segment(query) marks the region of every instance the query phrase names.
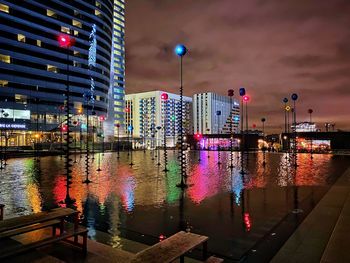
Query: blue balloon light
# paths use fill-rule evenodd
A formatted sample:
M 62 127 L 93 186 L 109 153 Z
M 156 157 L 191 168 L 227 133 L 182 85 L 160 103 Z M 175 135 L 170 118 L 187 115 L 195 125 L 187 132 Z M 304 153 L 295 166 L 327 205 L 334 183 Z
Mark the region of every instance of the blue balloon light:
M 294 92 L 291 96 L 292 100 L 295 101 L 298 99 L 298 95 L 295 93 Z
M 131 125 L 129 125 L 128 128 L 129 131 L 132 131 L 133 130 L 133 126 Z
M 176 55 L 181 57 L 185 55 L 187 52 L 187 50 L 185 46 L 181 44 L 179 44 L 175 47 L 175 51 L 174 49 Z
M 246 93 L 245 88 L 241 87 L 239 90 L 239 92 L 240 96 L 244 96 Z

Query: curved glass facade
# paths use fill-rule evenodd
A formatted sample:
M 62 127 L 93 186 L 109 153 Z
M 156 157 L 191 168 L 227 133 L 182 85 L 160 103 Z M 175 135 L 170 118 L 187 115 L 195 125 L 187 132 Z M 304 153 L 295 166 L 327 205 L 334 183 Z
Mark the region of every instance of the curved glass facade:
M 91 78 L 93 78 L 94 86 L 94 104 L 92 105 L 97 116 L 107 114 L 108 102 L 108 92 L 111 82 L 110 78 L 111 74 L 110 70 L 113 36 L 113 22 L 114 0 L 80 0 L 70 1 L 52 0 L 48 1 L 34 0 L 12 0 L 8 1 L 0 0 L 0 108 L 24 110 L 29 110 L 32 117 L 40 126 L 40 130 L 52 130 L 59 122 L 60 109 L 66 102 L 65 94 L 68 80 L 70 91 L 70 110 L 73 116 L 85 112 L 87 105 L 83 95 L 89 93 L 91 89 Z M 89 66 L 90 35 L 94 24 L 96 28 L 96 62 L 93 67 Z M 59 46 L 58 38 L 61 34 L 66 35 L 75 40 L 74 45 L 68 49 Z M 28 123 L 30 131 L 33 125 Z

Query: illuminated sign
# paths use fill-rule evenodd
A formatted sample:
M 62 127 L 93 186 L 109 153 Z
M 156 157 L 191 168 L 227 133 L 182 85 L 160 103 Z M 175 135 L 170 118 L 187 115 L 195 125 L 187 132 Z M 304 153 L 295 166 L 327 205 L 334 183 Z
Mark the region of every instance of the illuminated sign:
M 27 129 L 27 128 L 26 124 L 16 123 L 0 123 L 0 129 Z
M 4 109 L 0 108 L 0 118 L 9 119 L 14 119 L 12 120 L 19 119 L 25 119 L 30 120 L 30 111 L 28 110 L 24 110 L 8 109 Z

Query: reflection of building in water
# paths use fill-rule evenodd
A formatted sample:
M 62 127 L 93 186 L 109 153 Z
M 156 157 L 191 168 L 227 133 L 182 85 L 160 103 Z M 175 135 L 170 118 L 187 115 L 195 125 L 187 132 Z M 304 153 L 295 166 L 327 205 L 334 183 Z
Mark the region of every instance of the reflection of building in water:
M 170 147 L 176 146 L 177 138 L 180 132 L 180 96 L 176 94 L 168 93 L 161 91 L 152 91 L 148 92 L 131 94 L 126 95 L 125 121 L 126 127 L 132 125 L 134 138 L 140 138 L 139 146 L 141 146 L 145 143 L 148 148 L 150 148 L 155 145 L 160 146 L 164 143 L 164 132 L 163 128 L 165 125 L 166 129 L 167 145 Z M 183 96 L 183 112 L 184 134 L 192 133 L 192 98 Z M 164 94 L 167 94 L 167 100 L 164 100 Z M 158 131 L 157 127 L 162 128 Z
M 311 149 L 313 153 L 321 152 L 326 152 L 331 150 L 331 141 L 329 140 L 314 140 L 302 138 L 297 138 L 297 148 L 299 152 L 311 152 Z

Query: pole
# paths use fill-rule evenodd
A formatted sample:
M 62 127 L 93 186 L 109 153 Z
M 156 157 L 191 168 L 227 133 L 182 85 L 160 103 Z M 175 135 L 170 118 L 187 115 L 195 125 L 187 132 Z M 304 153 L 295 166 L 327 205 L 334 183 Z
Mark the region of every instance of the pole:
M 67 123 L 66 140 L 66 158 L 65 162 L 66 174 L 66 194 L 65 203 L 68 204 L 72 203 L 73 201 L 70 197 L 69 191 L 70 187 L 70 184 L 72 184 L 71 179 L 72 178 L 71 173 L 71 168 L 72 166 L 70 156 L 70 150 L 71 150 L 70 146 L 71 140 L 70 129 L 71 125 L 70 114 L 70 89 L 69 80 L 70 82 L 69 75 L 69 48 L 68 46 L 66 50 L 67 52 L 67 70 L 66 89 L 67 93 L 66 96 L 67 100 L 65 101 L 67 102 L 66 109 L 66 119 Z
M 176 186 L 183 188 L 187 187 L 186 181 L 187 179 L 186 170 L 186 162 L 184 150 L 183 129 L 183 59 L 181 55 L 180 60 L 180 116 L 179 114 L 180 120 L 180 152 L 179 150 L 180 158 L 180 164 L 181 178 L 181 182 Z
M 120 124 L 118 124 L 117 129 L 117 159 L 121 158 L 120 157 Z
M 166 133 L 167 113 L 167 100 L 164 100 L 164 120 L 163 125 L 164 141 L 164 146 L 163 144 L 164 150 L 164 170 L 162 171 L 166 172 L 170 170 L 167 169 L 167 142 Z
M 232 96 L 230 96 L 230 115 L 229 113 L 230 119 L 230 167 L 232 170 L 234 166 L 233 165 L 233 113 L 232 115 L 233 109 L 233 103 Z
M 221 161 L 220 150 L 221 152 L 220 145 L 220 121 L 221 111 L 220 114 L 217 114 L 217 119 L 218 127 L 217 131 L 218 135 L 218 160 L 217 164 L 220 165 L 221 163 L 220 159 Z
M 134 165 L 133 160 L 133 126 L 130 131 L 131 140 L 130 151 L 130 164 L 128 165 L 132 166 Z

